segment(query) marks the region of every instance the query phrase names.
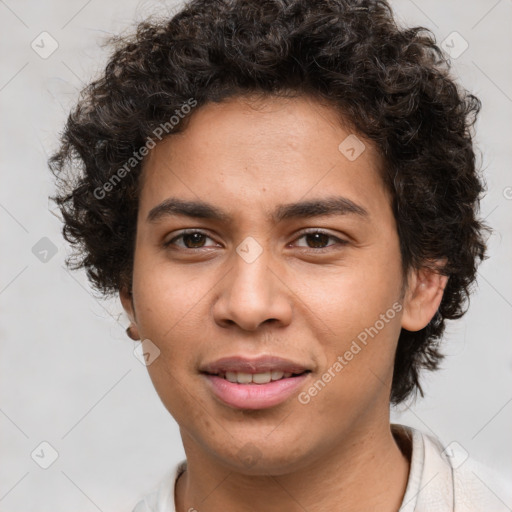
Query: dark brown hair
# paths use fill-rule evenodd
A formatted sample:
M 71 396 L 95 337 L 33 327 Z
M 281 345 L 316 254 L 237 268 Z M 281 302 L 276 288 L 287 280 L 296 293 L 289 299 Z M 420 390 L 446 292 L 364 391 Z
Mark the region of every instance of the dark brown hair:
M 291 91 L 325 100 L 363 136 L 375 143 L 385 163 L 385 180 L 390 192 L 397 225 L 404 273 L 444 257 L 448 263 L 438 271 L 450 276 L 440 307 L 428 326 L 417 332 L 401 331 L 396 355 L 391 401 L 398 404 L 421 387 L 418 379 L 421 368 L 436 369 L 442 357 L 438 347 L 447 320 L 463 316 L 478 264 L 485 256 L 484 224 L 476 217 L 484 185 L 476 167 L 471 131 L 481 102 L 456 84 L 449 74 L 449 65 L 431 33 L 423 27 L 401 28 L 396 23 L 386 1 L 348 0 L 191 0 L 171 19 L 141 22 L 130 36 L 112 38 L 113 51 L 103 75 L 88 85 L 68 118 L 59 148 L 48 161 L 60 187 L 54 199 L 63 213 L 65 238 L 77 249 L 67 263 L 73 268 L 85 268 L 94 288 L 107 295 L 131 284 L 142 149 L 164 124 L 168 135 L 187 128 L 183 105 L 193 100 L 197 109 L 206 103 L 244 94 L 289 95 Z M 177 116 L 185 119 L 175 124 L 169 120 Z

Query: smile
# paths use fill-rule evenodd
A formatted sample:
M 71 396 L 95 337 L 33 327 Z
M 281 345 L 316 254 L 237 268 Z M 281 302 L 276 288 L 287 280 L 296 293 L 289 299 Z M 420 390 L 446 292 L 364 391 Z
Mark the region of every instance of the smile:
M 306 371 L 298 375 L 280 372 L 269 372 L 254 374 L 228 372 L 224 375 L 203 374 L 213 395 L 224 404 L 236 409 L 244 409 L 253 410 L 271 408 L 283 403 L 298 392 L 303 385 L 310 372 Z

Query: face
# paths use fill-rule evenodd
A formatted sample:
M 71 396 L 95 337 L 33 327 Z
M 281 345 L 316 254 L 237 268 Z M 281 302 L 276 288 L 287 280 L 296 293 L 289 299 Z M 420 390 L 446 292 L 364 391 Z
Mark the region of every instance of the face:
M 186 450 L 194 451 L 239 471 L 280 473 L 320 460 L 335 449 L 345 449 L 388 419 L 390 387 L 395 349 L 402 323 L 402 275 L 398 235 L 389 197 L 378 170 L 382 162 L 372 144 L 342 125 L 334 111 L 309 98 L 252 100 L 239 98 L 204 106 L 194 112 L 185 131 L 162 140 L 151 152 L 145 162 L 136 237 L 132 297 L 123 292 L 122 301 L 141 338 L 157 346 L 160 353 L 147 368 L 161 400 L 179 424 Z

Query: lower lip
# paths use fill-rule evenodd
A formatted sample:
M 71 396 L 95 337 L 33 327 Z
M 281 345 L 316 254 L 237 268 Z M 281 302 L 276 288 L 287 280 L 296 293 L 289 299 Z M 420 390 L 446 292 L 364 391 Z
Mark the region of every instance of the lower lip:
M 264 384 L 243 384 L 233 383 L 221 377 L 204 374 L 210 385 L 214 395 L 226 404 L 232 407 L 242 409 L 260 409 L 269 408 L 278 405 L 286 400 L 296 392 L 301 387 L 308 375 L 307 373 L 295 377 L 285 378 Z

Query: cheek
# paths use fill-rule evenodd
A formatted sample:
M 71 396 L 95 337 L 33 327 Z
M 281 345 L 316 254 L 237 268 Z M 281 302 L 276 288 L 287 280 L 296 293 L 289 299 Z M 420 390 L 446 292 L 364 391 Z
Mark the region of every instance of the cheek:
M 355 337 L 364 329 L 371 326 L 399 299 L 401 286 L 400 269 L 398 264 L 385 264 L 383 259 L 373 256 L 366 258 L 362 256 L 356 264 L 348 264 L 335 267 L 318 268 L 310 267 L 310 271 L 288 273 L 286 279 L 294 293 L 300 300 L 296 303 L 298 307 L 303 304 L 310 315 L 320 320 L 319 325 L 323 325 L 329 336 L 335 340 L 346 340 Z M 394 261 L 391 257 L 387 261 Z
M 295 280 L 297 294 L 306 305 L 310 315 L 319 318 L 317 337 L 325 357 L 320 379 L 325 376 L 327 390 L 321 399 L 316 402 L 319 407 L 334 407 L 341 402 L 357 409 L 358 405 L 380 394 L 380 390 L 387 392 L 383 383 L 389 382 L 392 372 L 397 339 L 400 333 L 401 305 L 400 301 L 401 275 L 398 240 L 390 237 L 390 242 L 362 253 L 357 259 L 331 270 L 325 269 Z M 320 333 L 320 329 L 325 329 L 325 335 Z M 317 387 L 323 390 L 321 382 Z
M 191 278 L 185 273 L 170 269 L 168 264 L 152 264 L 144 267 L 142 257 L 135 266 L 133 287 L 138 326 L 141 338 L 150 340 L 159 348 L 160 354 L 147 368 L 154 386 L 162 401 L 172 414 L 189 407 L 193 410 L 198 406 L 188 403 L 189 395 L 190 375 L 194 372 L 199 347 L 197 342 L 204 334 L 208 312 L 206 305 L 208 298 L 207 290 L 211 289 L 212 285 L 208 286 L 197 279 Z
M 133 286 L 134 297 L 137 314 L 137 322 L 141 339 L 149 339 L 157 346 L 160 352 L 158 356 L 147 368 L 154 387 L 161 400 L 170 413 L 181 423 L 194 422 L 201 424 L 200 417 L 194 418 L 202 409 L 197 402 L 200 398 L 192 398 L 191 373 L 195 371 L 194 363 L 197 356 L 197 341 L 205 327 L 206 301 L 209 296 L 204 294 L 211 286 L 206 287 L 197 279 L 189 278 L 186 273 L 170 269 L 170 264 L 161 263 L 145 265 L 142 257 L 135 263 Z M 181 411 L 187 411 L 187 415 L 181 419 Z
M 203 272 L 200 277 L 197 270 L 191 267 L 185 268 L 172 267 L 167 261 L 158 261 L 154 258 L 146 258 L 142 251 L 135 263 L 133 289 L 136 302 L 137 320 L 141 335 L 164 342 L 182 328 L 182 324 L 190 323 L 190 319 L 194 317 L 208 298 L 207 292 L 212 286 L 208 280 L 209 272 Z

